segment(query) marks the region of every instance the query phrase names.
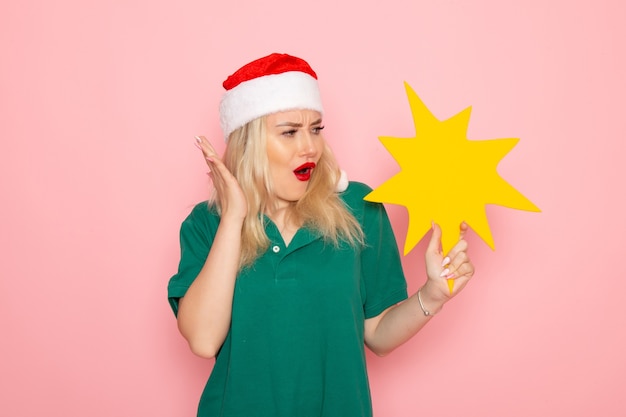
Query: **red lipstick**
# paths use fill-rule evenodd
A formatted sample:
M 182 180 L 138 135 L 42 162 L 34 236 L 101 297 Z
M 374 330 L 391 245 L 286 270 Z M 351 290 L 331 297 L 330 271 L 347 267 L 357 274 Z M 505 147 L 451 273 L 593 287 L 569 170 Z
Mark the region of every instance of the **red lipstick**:
M 308 181 L 310 178 L 312 170 L 317 166 L 314 162 L 308 162 L 303 164 L 297 168 L 293 171 L 297 179 L 301 181 Z

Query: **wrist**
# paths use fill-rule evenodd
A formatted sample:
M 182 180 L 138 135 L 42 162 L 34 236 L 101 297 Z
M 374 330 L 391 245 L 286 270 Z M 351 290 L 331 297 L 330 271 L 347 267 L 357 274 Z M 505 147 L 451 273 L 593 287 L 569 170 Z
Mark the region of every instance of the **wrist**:
M 422 311 L 425 316 L 432 316 L 436 314 L 440 311 L 447 300 L 442 299 L 433 295 L 428 285 L 424 285 L 424 286 L 420 288 L 416 294 L 416 297 Z
M 245 213 L 237 213 L 233 211 L 223 211 L 220 215 L 220 223 L 225 223 L 229 225 L 232 225 L 236 227 L 241 227 L 245 221 L 246 215 Z

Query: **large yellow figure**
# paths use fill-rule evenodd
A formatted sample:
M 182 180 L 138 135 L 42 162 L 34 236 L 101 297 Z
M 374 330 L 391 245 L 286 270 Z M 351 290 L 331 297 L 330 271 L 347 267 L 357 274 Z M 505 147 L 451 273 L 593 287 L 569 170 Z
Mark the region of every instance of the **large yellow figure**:
M 488 203 L 529 211 L 540 211 L 537 207 L 498 175 L 496 168 L 499 162 L 519 141 L 514 138 L 487 140 L 467 140 L 467 131 L 471 106 L 445 121 L 438 120 L 428 109 L 409 85 L 405 85 L 414 121 L 416 135 L 412 138 L 379 137 L 381 141 L 401 167 L 401 171 L 365 197 L 368 201 L 402 205 L 407 208 L 409 216 L 408 230 L 404 247 L 404 254 L 408 254 L 428 231 L 433 221 L 442 227 L 442 249 L 446 254 L 458 240 L 460 222 L 465 221 L 493 250 L 495 247 L 487 219 L 485 207 Z M 448 284 L 453 286 L 453 279 Z

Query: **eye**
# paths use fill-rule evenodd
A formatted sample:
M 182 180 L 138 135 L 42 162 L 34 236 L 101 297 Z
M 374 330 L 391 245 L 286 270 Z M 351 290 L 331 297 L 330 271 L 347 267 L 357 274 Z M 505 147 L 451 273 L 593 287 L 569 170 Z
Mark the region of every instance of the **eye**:
M 324 126 L 317 126 L 312 129 L 314 134 L 316 134 L 316 135 L 321 133 L 321 132 L 324 128 Z
M 291 137 L 295 135 L 297 131 L 296 129 L 290 129 L 292 130 L 285 131 L 281 133 L 284 137 L 285 136 Z

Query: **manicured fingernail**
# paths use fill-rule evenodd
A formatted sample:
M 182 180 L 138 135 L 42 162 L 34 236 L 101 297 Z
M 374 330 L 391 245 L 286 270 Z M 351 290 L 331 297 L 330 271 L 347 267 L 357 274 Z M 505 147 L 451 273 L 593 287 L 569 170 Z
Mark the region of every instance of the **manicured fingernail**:
M 440 277 L 446 277 L 450 272 L 451 271 L 447 268 L 445 269 L 441 272 Z
M 214 162 L 214 158 L 209 156 L 208 155 L 205 159 L 210 162 Z
M 442 262 L 441 266 L 444 267 L 450 263 L 450 259 L 449 257 L 445 257 Z
M 198 136 L 194 136 L 195 139 L 197 143 L 201 143 L 202 141 L 200 137 Z
M 444 278 L 448 279 L 452 279 L 456 277 L 457 276 L 454 273 L 446 275 L 446 277 Z

